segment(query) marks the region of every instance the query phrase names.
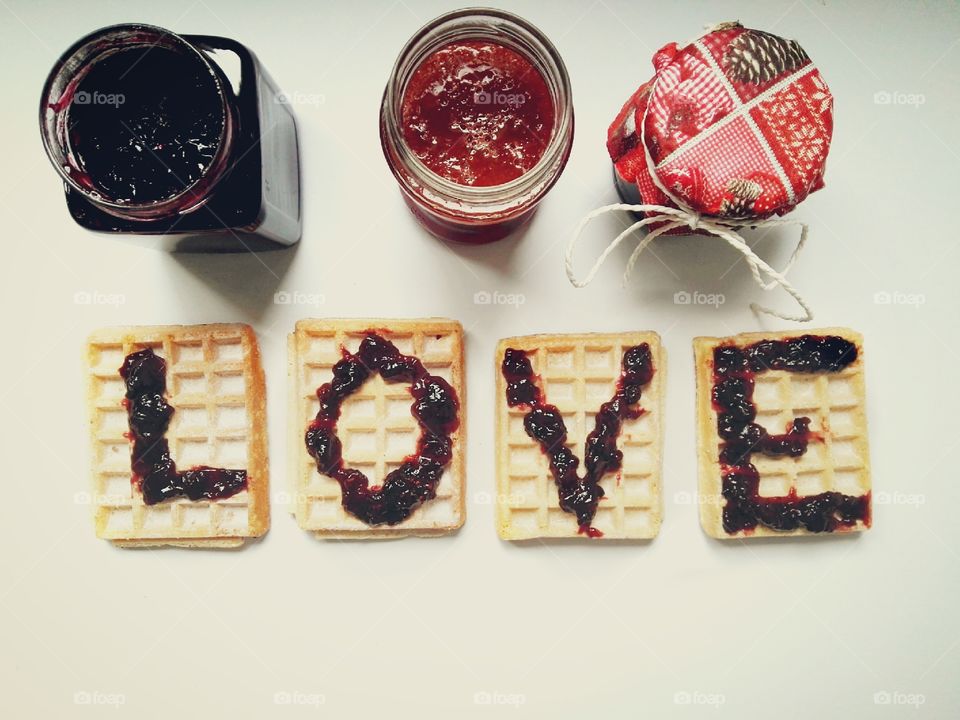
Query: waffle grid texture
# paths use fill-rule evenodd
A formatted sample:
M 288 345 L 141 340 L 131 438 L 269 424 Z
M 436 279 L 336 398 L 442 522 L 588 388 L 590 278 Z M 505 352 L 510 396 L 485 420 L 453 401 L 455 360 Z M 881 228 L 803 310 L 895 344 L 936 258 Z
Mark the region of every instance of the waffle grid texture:
M 266 440 L 264 379 L 256 336 L 249 326 L 237 324 L 185 326 L 124 327 L 99 330 L 90 337 L 86 347 L 93 469 L 92 503 L 97 536 L 122 546 L 172 545 L 229 547 L 242 544 L 245 538 L 262 536 L 269 527 L 269 484 Z M 123 401 L 126 388 L 118 370 L 129 353 L 149 347 L 167 362 L 167 396 L 175 410 L 167 434 L 173 459 L 181 470 L 198 465 L 248 470 L 248 489 L 226 499 L 193 501 L 182 497 L 147 506 L 131 480 L 129 428 Z
M 621 363 L 625 349 L 648 342 L 654 363 L 654 377 L 643 390 L 639 406 L 645 410 L 639 418 L 625 421 L 617 442 L 624 456 L 621 471 L 605 475 L 599 482 L 605 493 L 591 525 L 603 533 L 602 539 L 650 539 L 658 534 L 662 514 L 661 477 L 663 394 L 665 378 L 665 353 L 655 332 L 612 334 L 536 335 L 501 339 L 495 354 L 496 392 L 496 455 L 497 477 L 496 520 L 499 537 L 506 540 L 524 540 L 538 538 L 582 538 L 575 516 L 560 509 L 557 490 L 548 459 L 537 443 L 526 434 L 523 423 L 525 409 L 508 407 L 505 396 L 506 386 L 500 367 L 508 347 L 527 352 L 546 402 L 558 407 L 567 429 L 567 445 L 582 462 L 586 437 L 593 430 L 596 411 L 612 397 L 621 374 Z
M 858 350 L 857 360 L 839 372 L 799 373 L 784 371 L 765 371 L 755 375 L 754 403 L 757 409 L 757 420 L 770 434 L 783 433 L 795 417 L 810 417 L 810 430 L 823 436 L 823 442 L 811 441 L 801 457 L 770 457 L 757 453 L 751 459 L 761 476 L 759 490 L 762 497 L 783 497 L 793 489 L 801 497 L 832 491 L 858 496 L 871 492 L 865 397 L 863 344 L 861 335 L 845 327 L 801 331 L 748 333 L 726 338 L 701 337 L 694 340 L 696 366 L 699 437 L 699 496 L 701 523 L 707 534 L 722 539 L 749 537 L 777 537 L 818 534 L 806 530 L 778 531 L 758 525 L 751 533 L 727 533 L 722 525 L 723 499 L 716 412 L 712 406 L 713 352 L 717 346 L 728 344 L 744 347 L 762 340 L 785 340 L 805 334 L 842 337 L 854 343 Z M 854 527 L 838 529 L 838 533 L 864 530 L 867 526 L 859 521 Z
M 295 476 L 293 511 L 301 528 L 323 538 L 388 538 L 412 535 L 431 536 L 453 532 L 463 525 L 465 517 L 465 455 L 467 406 L 465 393 L 462 328 L 458 322 L 442 319 L 405 320 L 355 319 L 347 320 L 301 320 L 289 338 L 290 420 L 290 463 Z M 355 353 L 366 333 L 372 329 L 394 344 L 402 354 L 418 357 L 427 371 L 448 381 L 460 400 L 460 426 L 453 437 L 453 456 L 438 485 L 436 497 L 417 508 L 409 518 L 395 526 L 370 526 L 343 510 L 340 485 L 330 477 L 319 473 L 304 444 L 304 434 L 318 412 L 317 389 L 332 379 L 332 368 L 342 357 L 342 348 Z M 337 427 L 346 466 L 361 470 L 375 486 L 415 450 L 420 428 L 411 413 L 412 397 L 407 383 L 385 383 L 378 374 L 372 375 L 360 389 L 345 400 Z

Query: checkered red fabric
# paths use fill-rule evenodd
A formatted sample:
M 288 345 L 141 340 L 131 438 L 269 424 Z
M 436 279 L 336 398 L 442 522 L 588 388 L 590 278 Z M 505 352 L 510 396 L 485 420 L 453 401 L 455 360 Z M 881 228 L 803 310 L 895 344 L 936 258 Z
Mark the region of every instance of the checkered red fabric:
M 674 205 L 650 176 L 647 153 L 659 184 L 694 211 L 707 216 L 736 220 L 759 219 L 788 212 L 812 192 L 823 186 L 823 172 L 832 134 L 832 95 L 817 69 L 797 42 L 727 23 L 682 49 L 670 43 L 654 56 L 655 75 L 628 100 L 609 129 L 607 145 L 621 184 L 635 184 L 643 204 Z

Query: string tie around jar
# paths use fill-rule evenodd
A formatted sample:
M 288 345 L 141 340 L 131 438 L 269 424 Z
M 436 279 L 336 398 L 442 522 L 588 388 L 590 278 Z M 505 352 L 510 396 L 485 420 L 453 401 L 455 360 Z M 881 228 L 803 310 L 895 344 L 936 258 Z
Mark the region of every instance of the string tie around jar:
M 580 288 L 590 284 L 608 257 L 629 237 L 644 227 L 656 226 L 641 238 L 628 260 L 622 280 L 627 282 L 638 259 L 653 240 L 662 235 L 678 228 L 687 228 L 692 232 L 701 231 L 722 239 L 744 256 L 755 282 L 766 292 L 780 286 L 792 297 L 802 310 L 800 314 L 783 313 L 751 302 L 750 309 L 785 320 L 808 323 L 813 317 L 810 306 L 800 293 L 785 277 L 806 243 L 808 227 L 805 223 L 796 220 L 780 218 L 758 219 L 742 219 L 707 217 L 687 209 L 661 205 L 616 203 L 598 208 L 587 214 L 580 222 L 566 249 L 565 258 L 566 275 L 573 286 Z M 573 255 L 587 225 L 598 216 L 619 211 L 643 213 L 644 217 L 628 227 L 609 243 L 583 278 L 578 280 L 573 267 Z M 800 238 L 783 270 L 777 271 L 756 254 L 739 232 L 744 227 L 755 228 L 772 227 L 780 225 L 800 227 Z
M 786 320 L 808 322 L 814 316 L 807 302 L 785 277 L 806 243 L 808 228 L 803 222 L 783 218 L 813 192 L 821 189 L 833 130 L 833 96 L 815 64 L 798 42 L 728 21 L 714 27 L 703 36 L 685 44 L 668 43 L 653 56 L 654 76 L 639 86 L 608 127 L 606 147 L 613 165 L 616 187 L 625 203 L 602 207 L 585 216 L 566 250 L 566 275 L 576 287 L 589 283 L 608 256 L 638 229 L 647 228 L 630 255 L 625 272 L 625 280 L 646 248 L 660 235 L 694 234 L 721 239 L 743 256 L 755 282 L 764 290 L 782 288 L 800 308 L 791 314 L 752 304 L 751 309 Z M 582 281 L 573 270 L 573 252 L 588 222 L 602 214 L 628 210 L 645 214 L 610 242 Z M 741 235 L 743 228 L 761 228 L 793 224 L 800 228 L 799 239 L 785 267 L 778 271 L 759 257 Z

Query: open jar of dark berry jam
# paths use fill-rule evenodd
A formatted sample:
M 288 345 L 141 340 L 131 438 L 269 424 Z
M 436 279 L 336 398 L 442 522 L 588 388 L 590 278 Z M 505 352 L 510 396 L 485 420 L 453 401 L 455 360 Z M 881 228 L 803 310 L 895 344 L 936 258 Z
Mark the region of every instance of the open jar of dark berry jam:
M 535 27 L 515 15 L 498 10 L 470 8 L 443 15 L 420 29 L 403 48 L 387 83 L 381 108 L 380 129 L 383 152 L 410 209 L 429 231 L 444 239 L 478 244 L 501 239 L 524 224 L 559 177 L 569 157 L 575 129 L 570 82 L 564 63 L 553 44 Z
M 294 114 L 254 54 L 236 41 L 212 36 L 178 35 L 151 25 L 114 25 L 85 36 L 66 51 L 53 68 L 44 87 L 40 107 L 40 130 L 48 157 L 64 181 L 68 209 L 77 223 L 88 229 L 139 238 L 143 244 L 171 250 L 236 252 L 293 245 L 301 235 L 298 145 Z

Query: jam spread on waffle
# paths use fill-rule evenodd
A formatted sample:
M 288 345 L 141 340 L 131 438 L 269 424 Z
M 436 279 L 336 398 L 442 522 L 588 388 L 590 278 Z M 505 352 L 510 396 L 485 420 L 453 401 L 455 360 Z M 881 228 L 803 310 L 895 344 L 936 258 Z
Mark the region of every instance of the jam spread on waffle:
M 603 534 L 591 525 L 604 490 L 599 484 L 604 474 L 620 470 L 623 456 L 616 443 L 624 420 L 638 418 L 644 412 L 638 405 L 642 389 L 652 379 L 654 371 L 649 345 L 644 343 L 625 350 L 622 360 L 622 371 L 612 398 L 601 406 L 596 415 L 594 430 L 586 437 L 584 462 L 585 476 L 581 478 L 577 472 L 580 461 L 567 445 L 567 431 L 561 414 L 557 407 L 546 402 L 526 351 L 506 349 L 501 369 L 507 383 L 506 398 L 509 406 L 528 408 L 523 420 L 526 434 L 537 443 L 549 459 L 550 469 L 557 486 L 560 508 L 576 516 L 580 533 L 599 538 Z
M 793 339 L 761 341 L 743 348 L 730 345 L 720 346 L 714 349 L 712 401 L 717 414 L 717 430 L 721 439 L 719 457 L 722 475 L 722 495 L 727 500 L 722 514 L 725 532 L 753 531 L 758 524 L 776 530 L 786 531 L 803 528 L 811 532 L 831 532 L 839 528 L 854 526 L 859 519 L 869 524 L 869 495 L 852 496 L 834 491 L 799 498 L 794 488 L 783 497 L 762 497 L 759 493 L 760 474 L 750 461 L 752 454 L 798 457 L 805 453 L 809 442 L 823 439 L 810 430 L 810 418 L 798 417 L 789 425 L 785 434 L 772 435 L 754 421 L 757 413 L 753 398 L 755 375 L 770 369 L 801 373 L 824 373 L 837 372 L 853 363 L 858 357 L 857 345 L 841 337 L 804 335 Z
M 395 525 L 404 521 L 422 504 L 436 496 L 436 488 L 446 467 L 452 459 L 453 442 L 451 436 L 459 426 L 459 401 L 453 387 L 441 377 L 430 374 L 418 358 L 401 354 L 394 344 L 374 331 L 367 331 L 355 355 L 342 348 L 342 359 L 333 366 L 333 380 L 317 389 L 320 408 L 304 436 L 308 453 L 314 458 L 319 472 L 336 480 L 341 487 L 343 508 L 368 525 Z M 388 383 L 409 383 L 413 400 L 411 412 L 421 430 L 415 453 L 387 475 L 380 486 L 371 486 L 368 478 L 359 470 L 345 466 L 337 426 L 343 402 L 363 385 L 376 372 Z
M 150 505 L 181 495 L 193 500 L 226 498 L 247 488 L 247 474 L 245 470 L 232 470 L 198 466 L 179 473 L 171 456 L 168 442 L 165 437 L 174 409 L 166 400 L 166 362 L 149 348 L 128 354 L 119 372 L 126 384 L 126 395 L 123 403 L 128 415 L 129 436 L 133 444 L 131 459 L 134 480 L 139 486 L 145 503 Z
M 496 186 L 512 181 L 531 170 L 539 162 L 551 139 L 555 118 L 552 96 L 542 73 L 522 54 L 502 44 L 480 40 L 462 40 L 445 45 L 426 57 L 411 75 L 402 101 L 402 129 L 404 141 L 415 155 L 433 172 L 459 185 L 476 186 Z

